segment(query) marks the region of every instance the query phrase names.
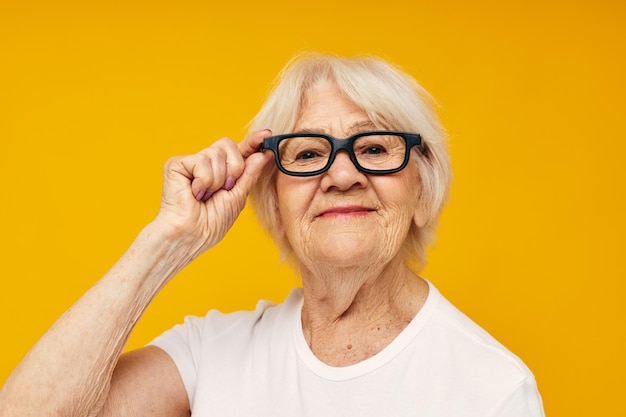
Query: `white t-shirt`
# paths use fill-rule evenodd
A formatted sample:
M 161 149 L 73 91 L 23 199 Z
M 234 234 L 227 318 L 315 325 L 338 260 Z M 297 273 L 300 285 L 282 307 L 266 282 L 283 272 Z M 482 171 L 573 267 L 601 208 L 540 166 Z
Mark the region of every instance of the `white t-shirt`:
M 259 302 L 255 311 L 226 314 L 211 310 L 204 318 L 186 317 L 184 325 L 178 325 L 158 337 L 151 343 L 165 350 L 173 359 L 181 375 L 189 397 L 193 417 L 226 416 L 305 416 L 328 417 L 366 416 L 489 417 L 493 416 L 512 417 L 545 416 L 533 374 L 519 359 L 453 306 L 430 284 L 429 294 L 424 306 L 404 330 L 384 349 L 373 357 L 351 366 L 331 367 L 317 359 L 306 343 L 301 326 L 302 290 L 294 289 L 285 301 L 278 305 L 263 301 Z

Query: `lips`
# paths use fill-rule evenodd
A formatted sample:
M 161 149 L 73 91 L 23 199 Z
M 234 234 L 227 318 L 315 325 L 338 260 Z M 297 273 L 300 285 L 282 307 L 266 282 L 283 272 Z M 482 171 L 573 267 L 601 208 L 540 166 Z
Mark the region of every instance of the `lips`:
M 352 216 L 363 216 L 375 211 L 374 209 L 362 206 L 346 206 L 342 207 L 333 207 L 325 210 L 316 217 L 329 217 Z

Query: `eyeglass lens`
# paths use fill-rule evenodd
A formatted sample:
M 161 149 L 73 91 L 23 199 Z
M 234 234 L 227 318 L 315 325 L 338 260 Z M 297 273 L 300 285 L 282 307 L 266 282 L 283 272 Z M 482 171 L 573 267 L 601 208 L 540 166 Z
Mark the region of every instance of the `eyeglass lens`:
M 280 163 L 286 171 L 300 173 L 313 172 L 325 168 L 328 163 L 332 153 L 332 143 L 324 137 L 311 137 L 304 135 L 282 140 L 279 144 L 278 149 Z M 403 137 L 398 135 L 384 134 L 386 135 L 372 135 L 358 137 L 354 142 L 352 150 L 360 167 L 371 170 L 389 170 L 399 168 L 404 162 L 406 150 L 406 143 Z

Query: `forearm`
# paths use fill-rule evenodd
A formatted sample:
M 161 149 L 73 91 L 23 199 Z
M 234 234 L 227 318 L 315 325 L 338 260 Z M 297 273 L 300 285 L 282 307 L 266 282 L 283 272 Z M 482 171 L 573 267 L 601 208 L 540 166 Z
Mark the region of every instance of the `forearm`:
M 225 137 L 208 148 L 194 155 L 172 158 L 165 164 L 164 181 L 160 210 L 155 221 L 145 228 L 114 267 L 55 323 L 26 356 L 7 381 L 0 394 L 0 417 L 80 417 L 95 416 L 107 400 L 113 372 L 132 329 L 155 295 L 176 273 L 201 253 L 219 242 L 230 228 L 243 208 L 248 194 L 272 155 L 257 152 L 264 138 L 272 133 L 266 130 L 252 133 L 239 146 Z
M 156 224 L 151 224 L 143 230 L 128 250 L 107 274 L 66 312 L 36 344 L 9 378 L 0 393 L 0 416 L 86 416 L 95 415 L 106 399 L 112 374 L 119 357 L 135 324 L 153 298 L 168 281 L 195 256 L 189 244 L 165 237 Z

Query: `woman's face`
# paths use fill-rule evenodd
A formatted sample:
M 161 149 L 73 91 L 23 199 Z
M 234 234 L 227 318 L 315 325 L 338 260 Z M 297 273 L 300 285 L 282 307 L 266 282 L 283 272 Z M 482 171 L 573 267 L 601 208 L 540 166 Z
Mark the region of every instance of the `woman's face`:
M 289 241 L 299 261 L 306 267 L 322 263 L 342 267 L 386 263 L 396 256 L 406 237 L 412 221 L 422 225 L 422 216 L 418 211 L 419 183 L 416 163 L 409 163 L 403 171 L 389 175 L 367 175 L 357 170 L 346 152 L 340 151 L 326 173 L 311 177 L 292 177 L 279 172 L 276 182 L 282 231 Z M 344 138 L 356 133 L 376 129 L 365 112 L 340 93 L 334 83 L 324 81 L 316 84 L 308 90 L 294 133 L 299 131 L 326 133 L 338 138 Z

